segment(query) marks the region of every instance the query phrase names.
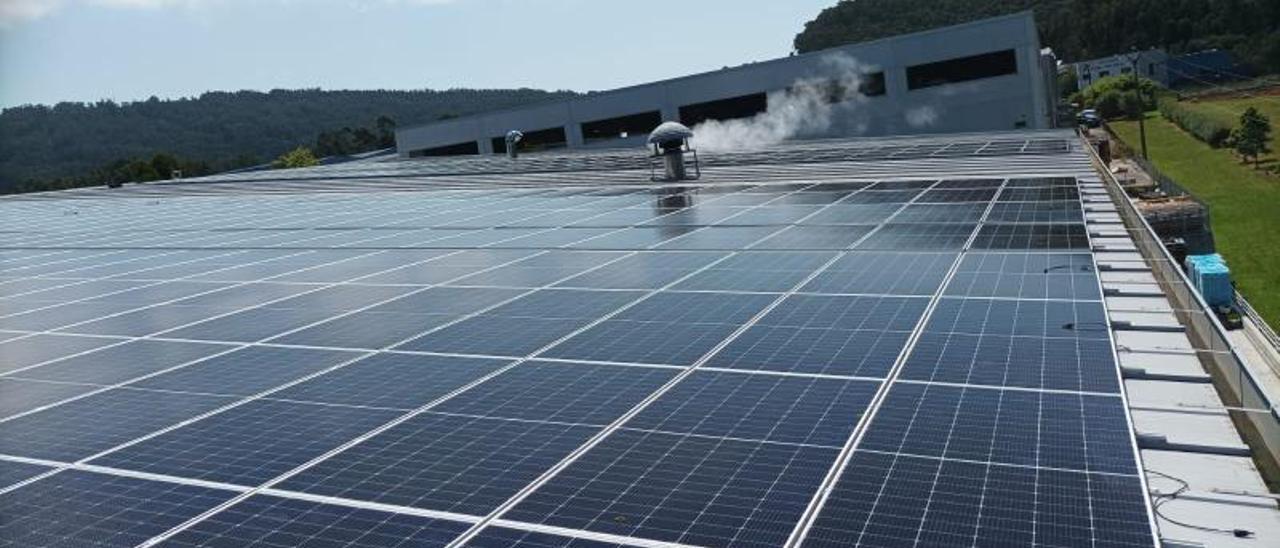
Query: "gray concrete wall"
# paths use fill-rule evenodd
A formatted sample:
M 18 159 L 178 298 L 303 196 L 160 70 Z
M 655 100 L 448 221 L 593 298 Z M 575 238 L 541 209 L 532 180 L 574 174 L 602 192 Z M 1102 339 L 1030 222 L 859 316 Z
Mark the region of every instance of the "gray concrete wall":
M 488 141 L 513 129 L 527 132 L 563 126 L 571 148 L 582 148 L 581 123 L 659 110 L 664 120 L 677 120 L 680 106 L 757 93 L 776 93 L 804 79 L 833 77 L 836 73 L 831 58 L 837 56 L 853 59 L 869 70 L 885 72 L 886 94 L 838 105 L 830 131 L 808 137 L 868 136 L 923 133 L 945 133 L 1051 127 L 1052 112 L 1043 73 L 1036 29 L 1030 11 L 956 26 L 799 55 L 584 96 L 572 100 L 501 111 L 406 128 L 397 131 L 397 147 L 403 157 L 415 151 L 479 140 L 482 154 L 493 151 Z M 1017 73 L 908 91 L 906 69 L 910 66 L 1009 49 L 1016 50 Z M 612 147 L 644 144 L 642 135 L 629 138 L 592 143 L 590 147 Z M 933 112 L 932 124 L 913 124 L 911 113 Z

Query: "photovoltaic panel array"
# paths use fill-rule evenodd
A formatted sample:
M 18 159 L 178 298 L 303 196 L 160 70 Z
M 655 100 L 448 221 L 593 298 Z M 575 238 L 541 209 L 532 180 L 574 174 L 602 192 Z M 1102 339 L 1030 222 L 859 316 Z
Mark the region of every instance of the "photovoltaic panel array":
M 14 546 L 641 546 L 928 545 L 1155 546 L 1075 177 L 1040 175 L 1088 169 L 1064 139 L 934 139 L 873 145 L 826 142 L 715 158 L 704 181 L 680 185 L 636 184 L 626 159 L 608 154 L 530 158 L 530 170 L 557 183 L 433 185 L 435 178 L 466 172 L 500 181 L 496 160 L 380 163 L 331 170 L 357 185 L 346 192 L 305 192 L 315 181 L 194 182 L 123 193 L 74 192 L 0 202 L 10 228 L 0 252 L 0 524 L 0 540 Z M 909 166 L 957 157 L 1039 161 L 1045 168 L 961 176 Z M 884 178 L 843 173 L 847 161 L 898 173 Z M 364 177 L 404 177 L 405 189 Z

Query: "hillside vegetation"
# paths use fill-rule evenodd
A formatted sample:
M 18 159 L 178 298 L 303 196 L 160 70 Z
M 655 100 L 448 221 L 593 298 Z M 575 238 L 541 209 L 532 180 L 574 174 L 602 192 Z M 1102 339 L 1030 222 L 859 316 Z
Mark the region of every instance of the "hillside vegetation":
M 1043 44 L 1052 47 L 1060 58 L 1070 62 L 1080 61 L 1126 51 L 1132 47 L 1162 47 L 1174 53 L 1218 47 L 1228 49 L 1262 72 L 1280 72 L 1280 1 L 1274 0 L 844 0 L 820 13 L 794 40 L 794 47 L 801 52 L 806 52 L 1033 9 Z
M 328 91 L 294 90 L 211 92 L 192 98 L 132 102 L 60 103 L 53 106 L 33 105 L 10 108 L 0 112 L 0 191 L 31 182 L 50 183 L 62 178 L 83 177 L 113 163 L 152 158 L 157 152 L 175 155 L 186 161 L 205 163 L 216 169 L 266 162 L 300 145 L 314 146 L 320 133 L 339 131 L 343 128 L 370 128 L 382 115 L 407 126 L 443 118 L 523 105 L 571 96 L 573 92 L 549 92 L 533 89 L 417 91 Z

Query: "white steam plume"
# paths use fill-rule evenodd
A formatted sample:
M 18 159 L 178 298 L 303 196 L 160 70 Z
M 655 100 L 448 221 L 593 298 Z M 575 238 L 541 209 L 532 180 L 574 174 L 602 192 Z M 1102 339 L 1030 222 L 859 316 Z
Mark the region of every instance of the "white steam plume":
M 789 139 L 823 136 L 835 127 L 846 133 L 856 134 L 864 132 L 867 124 L 856 116 L 856 108 L 866 98 L 860 91 L 864 75 L 874 71 L 846 54 L 833 54 L 820 60 L 826 70 L 824 76 L 799 79 L 789 89 L 770 93 L 767 98 L 767 110 L 749 118 L 725 120 L 708 120 L 692 128 L 694 135 L 692 142 L 699 149 L 714 151 L 764 148 Z

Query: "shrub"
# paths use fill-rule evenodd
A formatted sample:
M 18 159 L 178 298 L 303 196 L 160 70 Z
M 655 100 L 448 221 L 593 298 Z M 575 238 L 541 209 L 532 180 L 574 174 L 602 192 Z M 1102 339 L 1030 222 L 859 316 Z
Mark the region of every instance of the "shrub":
M 273 162 L 273 168 L 280 169 L 307 167 L 318 165 L 319 163 L 310 149 L 301 146 L 283 155 Z
M 1163 117 L 1200 140 L 1216 148 L 1224 146 L 1232 134 L 1232 126 L 1212 116 L 1206 114 L 1186 104 L 1169 97 L 1159 101 L 1159 111 Z
M 1157 84 L 1150 80 L 1140 78 L 1136 80 L 1130 76 L 1113 76 L 1099 79 L 1080 93 L 1079 98 L 1081 104 L 1088 108 L 1095 108 L 1103 118 L 1113 118 L 1121 116 L 1135 117 L 1144 111 L 1155 107 L 1153 100 L 1160 93 Z

